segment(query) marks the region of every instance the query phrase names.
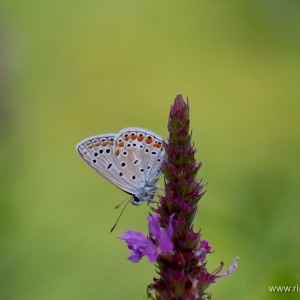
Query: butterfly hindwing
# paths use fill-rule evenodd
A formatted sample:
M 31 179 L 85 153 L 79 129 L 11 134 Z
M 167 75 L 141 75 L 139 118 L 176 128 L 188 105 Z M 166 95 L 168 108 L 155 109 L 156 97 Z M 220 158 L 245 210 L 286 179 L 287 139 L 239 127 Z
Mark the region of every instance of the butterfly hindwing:
M 161 174 L 160 168 L 164 156 L 163 139 L 155 133 L 143 128 L 136 128 L 127 128 L 119 132 L 118 136 L 116 138 L 115 150 L 116 156 L 116 161 L 119 162 L 119 165 L 125 172 L 132 185 L 138 188 L 145 184 L 145 182 L 156 182 Z

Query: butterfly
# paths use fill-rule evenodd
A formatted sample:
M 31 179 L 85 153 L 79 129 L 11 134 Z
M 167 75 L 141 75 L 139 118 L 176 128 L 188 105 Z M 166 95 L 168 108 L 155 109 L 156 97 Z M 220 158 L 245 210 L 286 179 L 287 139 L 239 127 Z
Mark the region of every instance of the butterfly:
M 149 130 L 141 128 L 130 127 L 122 130 L 118 133 L 101 134 L 87 138 L 77 144 L 76 149 L 84 161 L 96 171 L 110 182 L 125 192 L 131 195 L 131 203 L 134 205 L 140 205 L 145 201 L 151 202 L 158 188 L 157 182 L 162 173 L 161 167 L 165 154 L 163 143 L 163 138 L 157 134 Z

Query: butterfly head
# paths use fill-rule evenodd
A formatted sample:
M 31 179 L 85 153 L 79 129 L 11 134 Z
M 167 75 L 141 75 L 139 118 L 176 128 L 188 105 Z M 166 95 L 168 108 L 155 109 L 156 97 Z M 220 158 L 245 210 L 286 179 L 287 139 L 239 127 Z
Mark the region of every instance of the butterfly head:
M 151 201 L 153 198 L 156 192 L 159 187 L 156 183 L 156 181 L 152 181 L 154 182 L 149 182 L 139 189 L 137 194 L 133 194 L 131 203 L 134 205 L 138 206 L 142 204 L 145 201 Z
M 138 206 L 142 204 L 143 202 L 142 198 L 141 200 L 137 195 L 132 195 L 132 204 Z

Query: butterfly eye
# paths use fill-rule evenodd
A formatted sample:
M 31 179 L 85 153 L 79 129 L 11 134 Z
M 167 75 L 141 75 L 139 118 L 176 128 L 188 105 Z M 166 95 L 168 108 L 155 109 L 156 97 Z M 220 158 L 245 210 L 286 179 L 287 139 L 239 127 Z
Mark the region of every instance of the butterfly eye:
M 136 203 L 140 203 L 141 201 L 137 196 L 133 196 L 133 202 Z

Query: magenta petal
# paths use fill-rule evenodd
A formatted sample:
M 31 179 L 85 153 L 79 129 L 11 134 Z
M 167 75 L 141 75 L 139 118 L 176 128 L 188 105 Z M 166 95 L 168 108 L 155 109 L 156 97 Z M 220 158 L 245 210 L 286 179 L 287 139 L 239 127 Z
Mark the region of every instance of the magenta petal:
M 156 214 L 153 215 L 149 214 L 148 219 L 148 228 L 150 236 L 152 236 L 156 238 L 159 238 L 160 232 L 160 225 L 159 216 Z
M 126 231 L 122 237 L 119 237 L 119 239 L 125 240 L 129 249 L 133 251 L 132 252 L 131 254 L 128 258 L 131 262 L 135 263 L 139 262 L 144 255 L 144 250 L 146 249 L 148 240 L 146 236 L 140 232 L 136 232 L 131 230 L 127 231 Z
M 124 235 L 119 237 L 120 240 L 123 240 L 127 242 L 133 241 L 131 242 L 142 242 L 146 240 L 147 238 L 142 232 L 131 230 L 127 230 L 124 234 Z
M 168 253 L 168 252 L 173 250 L 174 248 L 174 246 L 172 242 L 171 238 L 168 233 L 165 229 L 162 229 L 161 231 L 161 235 L 159 240 L 159 244 L 161 251 L 161 253 Z
M 199 250 L 195 251 L 195 253 L 196 257 L 200 260 L 199 261 L 203 263 L 206 259 L 206 257 L 207 253 L 211 253 L 211 247 L 207 241 L 206 240 L 202 240 L 201 242 L 201 246 Z
M 237 268 L 238 264 L 239 257 L 236 257 L 234 262 L 229 268 L 227 272 L 219 275 L 215 276 L 216 279 L 231 275 L 235 270 Z
M 129 260 L 133 263 L 137 263 L 142 259 L 143 255 L 140 255 L 136 253 L 135 254 L 134 250 L 128 258 L 128 260 Z
M 149 239 L 145 248 L 144 255 L 148 256 L 149 259 L 152 263 L 156 261 L 159 254 L 158 254 L 156 245 L 153 245 L 155 244 L 151 241 Z
M 160 228 L 160 222 L 158 214 L 150 215 L 149 213 L 148 219 L 149 235 L 148 239 L 143 233 L 130 230 L 126 231 L 123 236 L 119 237 L 119 239 L 125 240 L 129 249 L 133 251 L 128 258 L 131 262 L 136 263 L 140 261 L 144 255 L 148 256 L 149 260 L 153 262 L 157 261 L 158 256 L 162 253 L 164 254 L 174 249 L 173 243 L 171 239 L 173 234 L 173 228 L 172 221 L 175 215 L 174 213 L 170 216 L 168 228 Z
M 169 221 L 168 232 L 170 237 L 172 237 L 174 232 L 174 229 L 172 223 L 174 216 L 175 218 L 175 213 L 171 214 L 171 215 L 169 219 Z
M 198 259 L 203 263 L 206 259 L 206 257 L 207 251 L 203 248 L 201 248 L 196 254 Z
M 169 219 L 169 223 L 168 228 L 161 228 L 160 231 L 160 236 L 158 240 L 160 249 L 161 249 L 161 253 L 168 253 L 168 252 L 173 250 L 174 248 L 174 246 L 172 240 L 172 236 L 174 231 L 172 223 L 172 221 L 175 215 L 175 213 L 171 215 Z
M 205 249 L 207 251 L 205 252 L 210 252 L 211 248 L 211 247 L 207 241 L 206 240 L 202 240 L 201 243 L 201 247 Z
M 147 238 L 144 234 L 140 232 L 136 232 L 132 230 L 129 230 L 125 232 L 123 236 L 119 237 L 119 239 L 125 240 L 127 243 L 132 244 L 144 244 L 146 242 Z

